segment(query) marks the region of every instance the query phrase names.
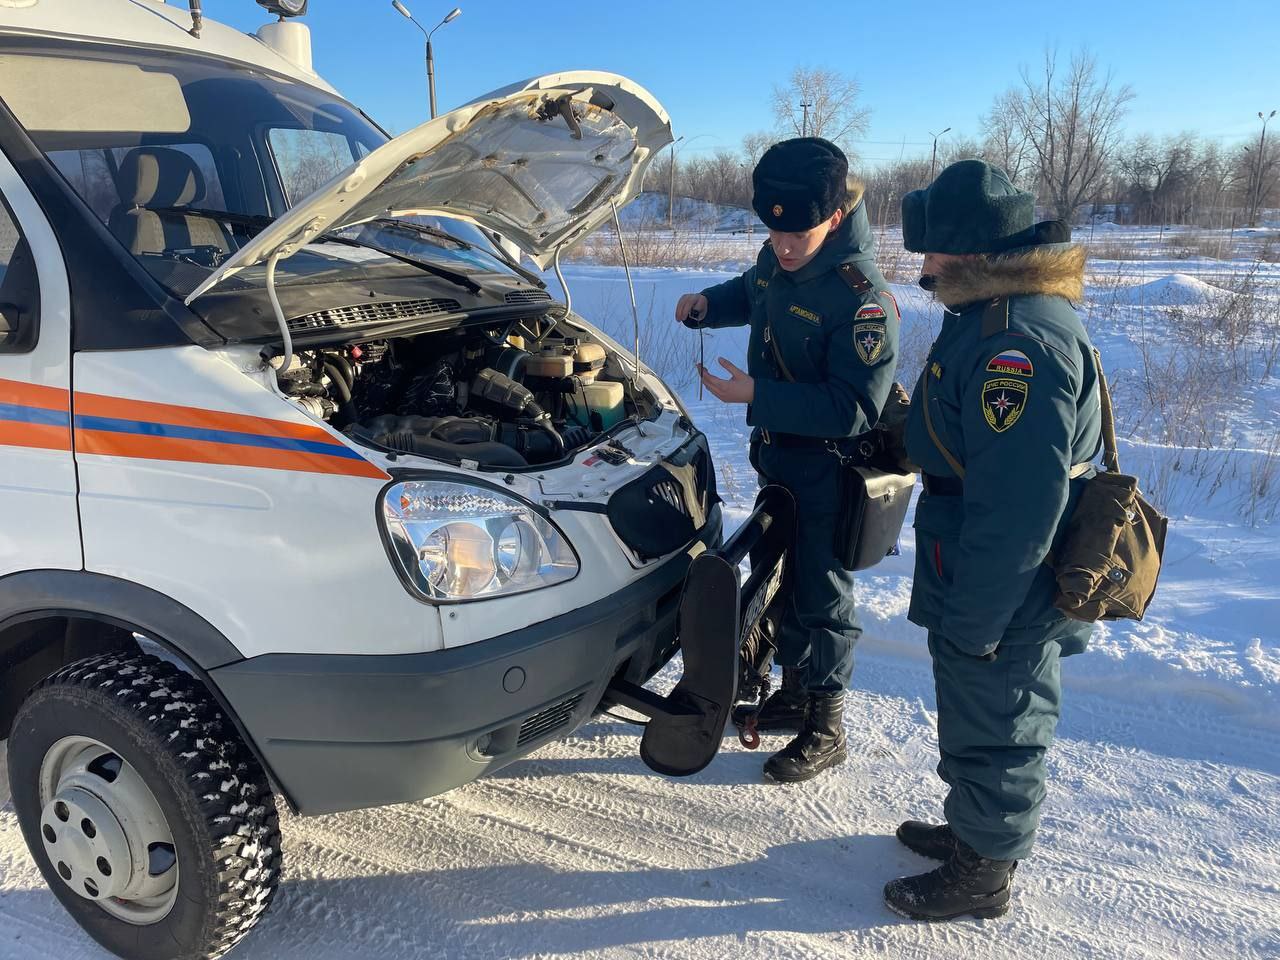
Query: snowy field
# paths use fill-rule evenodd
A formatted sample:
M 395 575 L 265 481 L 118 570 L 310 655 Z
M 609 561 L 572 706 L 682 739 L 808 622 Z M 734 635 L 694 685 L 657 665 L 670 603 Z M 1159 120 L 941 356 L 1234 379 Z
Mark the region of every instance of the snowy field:
M 1280 958 L 1280 470 L 1280 372 L 1258 372 L 1275 327 L 1258 322 L 1227 343 L 1185 340 L 1195 318 L 1221 312 L 1245 275 L 1265 307 L 1280 299 L 1280 265 L 1173 258 L 1153 231 L 1102 231 L 1150 254 L 1139 261 L 1094 259 L 1088 295 L 1089 324 L 1121 399 L 1124 465 L 1140 474 L 1173 516 L 1163 584 L 1145 623 L 1099 626 L 1090 652 L 1064 662 L 1065 702 L 1037 852 L 1018 870 L 1013 914 L 1001 920 L 928 926 L 905 922 L 884 908 L 879 892 L 886 879 L 930 866 L 898 845 L 891 833 L 902 818 L 939 816 L 934 698 L 923 633 L 905 621 L 914 543 L 859 580 L 865 627 L 846 718 L 851 760 L 807 786 L 784 787 L 761 782 L 762 759 L 729 738 L 720 757 L 699 776 L 675 782 L 648 773 L 637 757 L 637 730 L 605 719 L 484 780 L 440 798 L 400 807 L 313 819 L 284 818 L 286 876 L 270 916 L 233 955 L 244 960 L 515 957 L 834 958 L 1257 958 Z M 676 297 L 727 277 L 751 259 L 756 240 L 723 240 L 725 271 L 634 270 L 647 360 L 678 386 L 712 441 L 732 523 L 744 516 L 755 494 L 740 411 L 698 397 L 692 374 L 698 339 L 669 320 Z M 26 854 L 11 807 L 0 802 L 0 960 L 103 958 L 58 907 Z M 567 272 L 576 310 L 630 344 L 631 314 L 620 268 L 574 264 Z M 915 375 L 939 311 L 912 285 L 893 287 L 905 315 L 903 380 Z M 1178 370 L 1207 351 L 1209 378 L 1166 384 L 1168 397 L 1154 402 L 1152 370 Z M 705 352 L 743 362 L 744 330 L 709 334 Z M 1204 403 L 1175 403 L 1200 391 Z

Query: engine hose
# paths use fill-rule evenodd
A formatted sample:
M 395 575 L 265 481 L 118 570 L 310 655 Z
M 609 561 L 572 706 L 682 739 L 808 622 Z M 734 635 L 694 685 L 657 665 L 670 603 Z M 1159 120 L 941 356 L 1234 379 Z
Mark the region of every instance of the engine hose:
M 324 363 L 334 365 L 342 375 L 346 383 L 349 390 L 354 390 L 354 372 L 351 365 L 345 358 L 338 354 L 327 353 L 322 355 Z
M 351 390 L 342 372 L 326 358 L 323 362 L 323 369 L 332 382 L 333 386 L 339 397 L 339 408 L 347 423 L 356 422 L 357 414 L 352 398 Z
M 562 457 L 566 451 L 566 446 L 563 437 L 548 418 L 538 424 L 544 432 L 550 436 L 556 448 L 556 453 L 557 457 Z

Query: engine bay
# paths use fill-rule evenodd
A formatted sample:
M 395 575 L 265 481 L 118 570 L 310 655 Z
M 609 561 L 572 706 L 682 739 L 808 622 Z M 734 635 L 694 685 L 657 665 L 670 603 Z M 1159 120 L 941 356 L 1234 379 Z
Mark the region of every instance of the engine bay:
M 517 470 L 560 462 L 593 443 L 630 418 L 648 419 L 658 407 L 657 399 L 647 389 L 637 389 L 618 356 L 584 330 L 566 322 L 555 324 L 540 317 L 513 321 L 496 328 L 459 327 L 452 330 L 300 348 L 287 367 L 276 372 L 280 390 L 312 416 L 325 421 L 355 441 L 395 454 L 410 454 L 453 463 L 472 462 L 481 467 Z

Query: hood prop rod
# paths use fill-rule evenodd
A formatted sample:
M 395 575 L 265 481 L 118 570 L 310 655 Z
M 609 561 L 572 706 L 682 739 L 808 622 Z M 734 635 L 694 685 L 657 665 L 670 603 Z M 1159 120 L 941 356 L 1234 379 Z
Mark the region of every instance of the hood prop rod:
M 633 398 L 639 395 L 639 380 L 641 369 L 641 342 L 637 303 L 634 285 L 630 271 L 625 242 L 615 199 L 610 199 L 612 215 L 626 277 L 633 320 L 634 350 L 634 369 L 631 386 Z M 644 431 L 640 421 L 637 417 L 637 427 L 643 436 Z
M 541 348 L 542 344 L 556 328 L 560 320 L 570 315 L 572 304 L 572 295 L 563 276 L 560 264 L 562 245 L 555 248 L 553 260 L 553 267 L 555 274 L 565 296 L 565 309 L 561 316 L 553 318 L 546 330 L 542 332 L 535 342 L 536 347 Z

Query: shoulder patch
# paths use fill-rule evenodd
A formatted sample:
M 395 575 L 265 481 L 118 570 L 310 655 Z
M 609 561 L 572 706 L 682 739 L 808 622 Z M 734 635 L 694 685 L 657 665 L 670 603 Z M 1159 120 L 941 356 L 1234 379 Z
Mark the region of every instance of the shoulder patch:
M 866 365 L 871 365 L 879 358 L 884 349 L 886 332 L 884 322 L 881 320 L 874 322 L 855 323 L 853 331 L 854 344 L 859 356 Z
M 886 311 L 877 303 L 869 303 L 860 307 L 855 314 L 855 321 L 874 320 L 878 320 L 882 321 L 886 319 Z
M 821 315 L 795 304 L 790 304 L 788 308 L 789 313 L 815 325 L 821 324 L 822 319 Z
M 984 417 L 991 429 L 998 433 L 1003 433 L 1016 424 L 1024 411 L 1029 395 L 1030 384 L 1024 381 L 1005 378 L 985 380 L 981 394 Z
M 1034 376 L 1034 367 L 1028 356 L 1020 350 L 1005 350 L 990 359 L 986 366 L 986 372 L 1008 376 L 1015 375 L 1030 378 Z

